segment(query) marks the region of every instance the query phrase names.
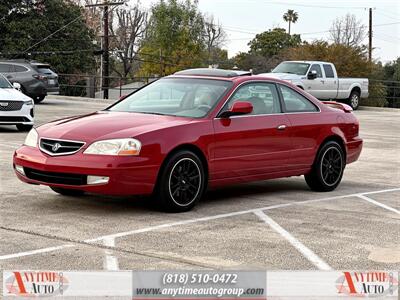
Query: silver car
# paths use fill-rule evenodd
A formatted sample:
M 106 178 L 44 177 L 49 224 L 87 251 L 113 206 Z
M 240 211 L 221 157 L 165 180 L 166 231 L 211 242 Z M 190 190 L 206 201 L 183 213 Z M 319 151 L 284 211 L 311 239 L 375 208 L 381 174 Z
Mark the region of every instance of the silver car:
M 15 83 L 12 85 L 4 76 L 0 74 L 0 125 L 16 125 L 19 131 L 28 131 L 33 127 L 34 123 L 34 101 L 29 97 L 25 95 L 19 90 L 21 87 L 19 83 Z

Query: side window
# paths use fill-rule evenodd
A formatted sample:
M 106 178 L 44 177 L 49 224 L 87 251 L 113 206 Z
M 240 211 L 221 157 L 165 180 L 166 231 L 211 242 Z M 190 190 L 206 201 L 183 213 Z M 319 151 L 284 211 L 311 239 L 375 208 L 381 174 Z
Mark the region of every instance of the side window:
M 327 64 L 324 64 L 323 66 L 325 73 L 326 78 L 333 78 L 335 77 L 334 74 L 332 66 Z
M 317 107 L 302 95 L 288 87 L 283 85 L 280 85 L 280 89 L 282 94 L 285 107 L 287 112 L 311 112 L 318 111 Z
M 253 115 L 270 114 L 281 113 L 281 109 L 280 104 L 278 93 L 275 84 L 258 82 L 256 83 L 252 83 L 246 84 L 238 88 L 226 105 L 225 104 L 224 111 L 232 106 L 234 102 L 239 101 L 247 101 L 253 104 L 253 112 L 250 114 Z
M 321 78 L 323 77 L 322 75 L 322 71 L 321 66 L 317 64 L 313 64 L 310 69 L 309 72 L 313 71 L 314 69 L 317 73 L 317 78 Z
M 14 68 L 14 72 L 24 72 L 28 70 L 28 69 L 24 67 L 19 65 L 15 65 Z
M 0 66 L 0 73 L 8 73 L 13 72 L 13 68 L 11 64 L 5 64 L 1 63 Z

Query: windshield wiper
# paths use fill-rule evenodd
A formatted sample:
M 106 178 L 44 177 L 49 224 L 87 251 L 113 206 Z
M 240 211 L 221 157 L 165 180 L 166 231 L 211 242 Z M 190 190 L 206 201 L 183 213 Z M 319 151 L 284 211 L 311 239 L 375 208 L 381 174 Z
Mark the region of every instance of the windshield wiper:
M 160 113 L 154 112 L 144 112 L 136 111 L 132 111 L 132 113 L 140 113 L 147 114 L 162 115 L 169 115 L 167 114 Z

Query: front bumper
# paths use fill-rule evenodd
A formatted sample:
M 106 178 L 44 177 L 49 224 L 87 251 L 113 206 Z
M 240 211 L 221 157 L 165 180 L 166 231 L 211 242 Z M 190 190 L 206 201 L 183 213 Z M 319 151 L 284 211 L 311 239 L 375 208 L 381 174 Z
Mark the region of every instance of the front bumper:
M 86 155 L 80 152 L 72 155 L 58 156 L 53 157 L 42 152 L 37 148 L 23 146 L 15 151 L 13 160 L 14 166 L 18 165 L 30 170 L 35 170 L 49 174 L 56 173 L 87 176 L 88 175 L 109 177 L 108 183 L 102 184 L 75 184 L 55 183 L 34 179 L 26 173 L 24 175 L 17 171 L 14 171 L 20 180 L 27 183 L 44 185 L 64 188 L 69 189 L 77 189 L 93 193 L 112 195 L 142 195 L 151 194 L 155 185 L 159 168 L 159 164 L 151 164 L 149 159 L 141 157 L 121 157 L 97 155 Z
M 16 111 L 0 111 L 0 125 L 12 125 L 16 124 L 33 125 L 34 123 L 34 108 L 33 106 L 24 104 L 20 110 Z

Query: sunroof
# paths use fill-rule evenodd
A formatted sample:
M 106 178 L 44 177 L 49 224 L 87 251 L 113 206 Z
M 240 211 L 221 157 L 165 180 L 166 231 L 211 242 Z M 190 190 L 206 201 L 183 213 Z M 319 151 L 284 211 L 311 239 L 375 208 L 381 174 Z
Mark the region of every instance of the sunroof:
M 195 69 L 189 69 L 176 72 L 175 75 L 191 75 L 196 76 L 227 77 L 234 77 L 241 76 L 252 75 L 251 72 L 247 71 L 231 70 L 215 69 L 207 68 L 197 68 Z

